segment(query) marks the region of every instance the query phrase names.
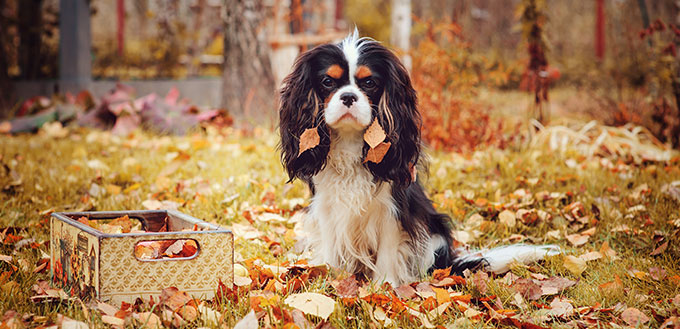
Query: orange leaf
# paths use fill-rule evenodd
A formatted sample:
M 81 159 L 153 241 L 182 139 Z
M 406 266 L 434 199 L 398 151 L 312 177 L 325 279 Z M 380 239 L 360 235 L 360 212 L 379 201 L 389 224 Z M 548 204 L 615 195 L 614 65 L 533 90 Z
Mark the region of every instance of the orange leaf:
M 386 136 L 385 132 L 376 119 L 373 122 L 364 133 L 364 139 L 371 149 L 375 148 L 385 140 Z
M 309 149 L 316 147 L 320 142 L 320 137 L 317 128 L 309 128 L 304 131 L 300 137 L 299 144 L 299 150 L 298 157 L 304 152 Z
M 364 159 L 364 163 L 370 161 L 370 162 L 379 163 L 381 162 L 388 151 L 392 143 L 388 142 L 381 142 L 377 147 L 369 149 L 367 152 L 366 158 Z
M 438 304 L 440 305 L 446 302 L 450 302 L 450 296 L 447 290 L 445 289 L 433 287 L 432 289 L 433 289 L 436 295 L 436 299 Z
M 615 279 L 614 281 L 605 283 L 598 286 L 599 289 L 604 293 L 608 295 L 611 295 L 620 292 L 622 292 L 624 287 L 622 281 L 618 275 L 615 275 Z

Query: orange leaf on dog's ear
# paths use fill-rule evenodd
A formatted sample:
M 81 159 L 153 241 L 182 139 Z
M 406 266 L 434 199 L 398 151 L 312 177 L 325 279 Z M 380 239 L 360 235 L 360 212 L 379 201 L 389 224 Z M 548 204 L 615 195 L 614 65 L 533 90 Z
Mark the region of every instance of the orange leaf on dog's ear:
M 309 128 L 304 131 L 300 137 L 299 144 L 299 151 L 298 156 L 307 150 L 316 147 L 320 142 L 320 137 L 317 128 Z
M 385 132 L 376 119 L 373 122 L 364 133 L 364 138 L 365 142 L 369 145 L 371 149 L 374 149 L 381 143 L 385 140 L 386 136 Z
M 367 152 L 366 156 L 364 160 L 364 163 L 370 161 L 370 162 L 379 163 L 381 162 L 388 151 L 392 143 L 388 142 L 382 142 L 374 148 L 370 148 Z

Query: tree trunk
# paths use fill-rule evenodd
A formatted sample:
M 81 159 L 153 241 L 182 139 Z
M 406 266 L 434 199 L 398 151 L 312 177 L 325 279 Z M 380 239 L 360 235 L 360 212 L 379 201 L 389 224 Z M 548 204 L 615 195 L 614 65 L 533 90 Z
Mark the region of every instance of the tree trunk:
M 261 0 L 225 0 L 224 31 L 224 56 L 222 105 L 236 118 L 261 122 L 273 118 L 275 101 L 277 97 L 275 93 L 274 79 L 269 56 L 270 51 L 265 31 L 264 16 L 264 6 Z
M 391 44 L 404 53 L 400 57 L 406 67 L 410 72 L 411 66 L 411 58 L 408 52 L 410 48 L 411 20 L 411 0 L 392 0 L 391 25 Z
M 18 60 L 19 58 L 19 66 L 21 70 L 21 78 L 26 79 L 35 79 L 41 77 L 40 67 L 42 64 L 39 60 L 35 60 L 41 58 L 42 34 L 43 25 L 42 20 L 42 6 L 43 0 L 23 0 L 19 2 L 18 14 L 19 18 L 19 33 L 20 39 Z
M 595 49 L 596 57 L 600 60 L 604 60 L 605 48 L 605 7 L 604 0 L 597 0 L 596 9 L 596 14 Z
M 0 56 L 0 90 L 3 92 L 0 92 L 0 119 L 6 118 L 11 106 L 12 84 L 9 78 L 8 71 L 9 65 L 6 53 L 9 54 L 9 42 L 7 34 L 9 24 L 4 14 L 5 13 L 0 13 L 0 54 L 5 54 Z M 0 8 L 5 8 L 6 2 L 5 0 L 0 0 Z

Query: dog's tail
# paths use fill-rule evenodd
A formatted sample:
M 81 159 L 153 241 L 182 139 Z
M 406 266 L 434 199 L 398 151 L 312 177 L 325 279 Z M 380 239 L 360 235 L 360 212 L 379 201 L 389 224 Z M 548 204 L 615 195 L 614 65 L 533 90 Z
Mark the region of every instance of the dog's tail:
M 479 270 L 483 270 L 500 274 L 510 270 L 510 266 L 514 263 L 528 264 L 542 259 L 547 256 L 552 256 L 561 253 L 560 247 L 553 245 L 548 245 L 538 246 L 519 244 L 493 248 L 492 249 L 477 251 L 470 251 L 457 249 L 451 260 L 451 272 L 460 275 L 467 269 L 472 271 Z

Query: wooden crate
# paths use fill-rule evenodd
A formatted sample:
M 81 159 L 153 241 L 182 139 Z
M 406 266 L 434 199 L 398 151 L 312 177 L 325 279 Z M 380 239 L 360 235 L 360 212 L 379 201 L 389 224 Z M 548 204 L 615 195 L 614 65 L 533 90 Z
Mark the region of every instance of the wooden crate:
M 229 287 L 233 283 L 233 236 L 231 231 L 176 211 L 167 210 L 147 211 L 75 212 L 63 212 L 53 213 L 51 219 L 51 276 L 56 285 L 63 288 L 67 293 L 84 298 L 96 298 L 102 301 L 118 304 L 123 301 L 131 303 L 138 297 L 148 300 L 150 296 L 158 297 L 162 288 L 175 287 L 197 298 L 205 299 L 213 297 L 220 280 Z M 135 246 L 141 241 L 168 240 L 180 239 L 194 240 L 197 245 L 197 252 L 190 257 L 140 260 L 135 257 Z M 125 215 L 140 221 L 143 229 L 149 232 L 110 234 L 104 233 L 76 220 L 85 216 L 90 220 L 102 220 L 118 218 Z M 165 224 L 167 231 L 159 232 Z

